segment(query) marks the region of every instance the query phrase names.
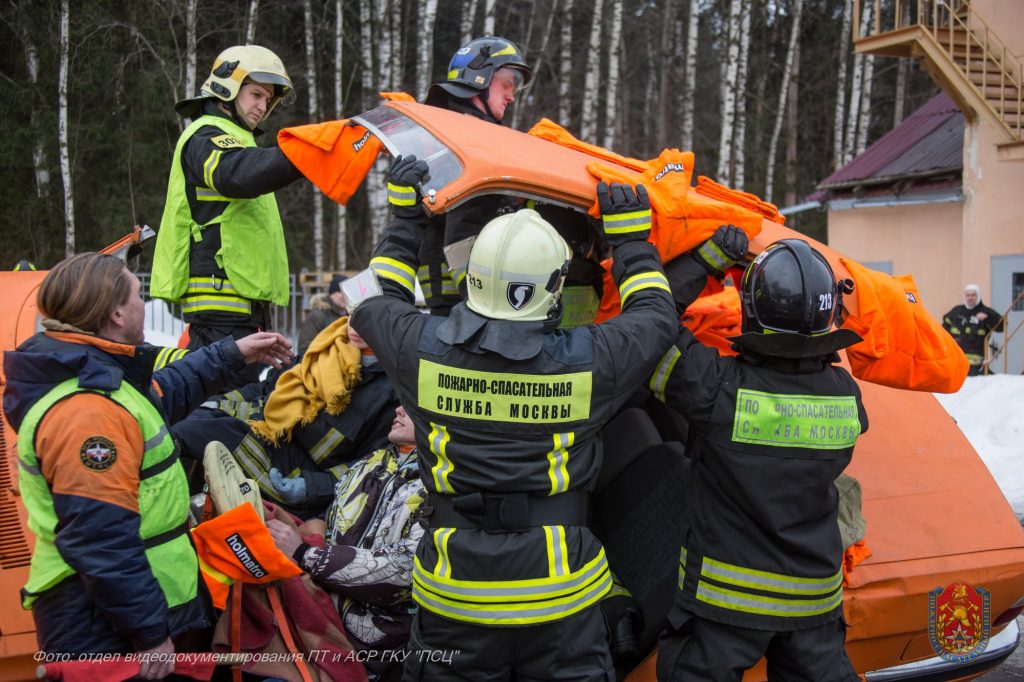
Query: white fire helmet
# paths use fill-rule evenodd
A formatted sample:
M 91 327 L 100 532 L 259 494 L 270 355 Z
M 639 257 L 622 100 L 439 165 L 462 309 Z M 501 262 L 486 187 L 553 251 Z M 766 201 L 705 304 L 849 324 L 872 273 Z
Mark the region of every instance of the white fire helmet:
M 499 216 L 484 227 L 473 245 L 467 269 L 468 308 L 481 315 L 493 319 L 528 321 L 546 320 L 557 308 L 561 289 L 571 257 L 570 248 L 553 226 L 532 209 L 523 209 L 513 213 Z

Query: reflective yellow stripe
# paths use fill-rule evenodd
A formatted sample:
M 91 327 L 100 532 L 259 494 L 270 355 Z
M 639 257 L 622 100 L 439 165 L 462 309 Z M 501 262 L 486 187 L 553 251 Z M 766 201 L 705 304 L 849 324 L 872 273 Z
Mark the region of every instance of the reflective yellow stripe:
M 826 613 L 841 605 L 843 596 L 841 588 L 832 595 L 817 599 L 782 599 L 731 590 L 700 581 L 697 588 L 696 599 L 723 608 L 748 613 L 781 617 L 802 617 Z
M 723 270 L 733 263 L 734 261 L 725 255 L 715 242 L 709 240 L 699 248 L 700 255 L 710 264 L 715 268 L 719 270 Z
M 752 569 L 704 557 L 702 562 L 701 575 L 722 583 L 776 593 L 808 596 L 822 594 L 830 594 L 842 584 L 842 570 L 831 576 L 824 578 L 805 578 Z
M 511 45 L 509 45 L 504 48 L 498 51 L 491 54 L 490 57 L 494 57 L 506 55 L 516 55 L 517 53 L 515 47 Z
M 651 228 L 651 211 L 647 208 L 646 210 L 602 216 L 604 230 L 606 234 L 623 234 L 648 230 Z
M 218 582 L 225 585 L 230 585 L 234 583 L 234 579 L 219 571 L 211 566 L 202 559 L 202 557 L 197 555 L 198 562 L 202 573 L 214 579 Z
M 415 189 L 411 187 L 395 185 L 389 182 L 387 185 L 389 203 L 399 206 L 412 206 L 416 204 L 416 196 Z
M 432 469 L 432 474 L 436 490 L 442 493 L 455 493 L 449 481 L 449 477 L 454 468 L 453 463 L 447 458 L 446 447 L 451 438 L 445 426 L 431 422 L 431 431 L 428 437 L 431 452 L 437 457 L 437 462 Z
M 451 565 L 448 556 L 448 542 L 450 538 L 454 533 L 456 529 L 452 528 L 439 528 L 434 531 L 434 541 L 438 554 L 438 558 L 435 570 L 435 574 L 441 577 L 450 578 L 451 574 Z
M 687 551 L 686 547 L 681 547 L 680 552 L 680 556 L 678 570 L 678 586 L 681 591 L 684 585 Z
M 378 277 L 389 279 L 396 282 L 412 292 L 415 290 L 415 272 L 410 266 L 395 259 L 384 257 L 376 257 L 370 260 L 370 267 Z
M 649 387 L 654 396 L 662 402 L 666 402 L 666 398 L 665 393 L 668 381 L 674 368 L 674 366 L 682 355 L 677 346 L 673 345 L 660 360 L 653 373 L 649 383 Z
M 200 277 L 191 277 L 188 281 L 186 294 L 193 294 L 237 295 L 237 291 L 233 285 L 229 280 L 217 278 L 214 276 L 202 276 Z
M 194 313 L 204 311 L 219 311 L 246 314 L 251 314 L 251 303 L 246 299 L 235 297 L 190 297 L 181 299 L 182 313 Z
M 158 353 L 153 365 L 153 370 L 156 371 L 163 368 L 168 363 L 168 358 L 171 354 L 172 348 L 164 347 Z
M 309 452 L 310 457 L 319 465 L 346 437 L 341 433 L 332 427 L 324 435 Z
M 619 285 L 620 301 L 620 307 L 624 307 L 629 296 L 638 291 L 651 288 L 660 289 L 672 294 L 667 280 L 662 272 L 654 271 L 649 271 L 629 277 Z
M 427 300 L 433 296 L 432 291 L 432 284 L 430 278 L 429 267 L 425 265 L 421 265 L 417 271 L 417 278 L 424 296 Z
M 546 540 L 549 571 L 549 577 L 564 577 L 570 573 L 567 548 L 564 528 L 560 526 L 543 526 Z
M 568 450 L 574 443 L 574 432 L 553 434 L 554 449 L 546 454 L 549 461 L 548 473 L 551 486 L 549 495 L 553 495 L 567 491 L 569 486 L 569 475 L 567 467 L 569 455 Z
M 218 150 L 214 150 L 204 164 L 204 182 L 207 187 L 214 190 L 216 189 L 213 180 L 213 174 L 219 164 L 219 162 L 222 152 Z
M 455 70 L 450 70 L 447 75 L 447 79 L 450 80 L 456 78 L 459 74 L 459 70 L 457 69 L 453 69 Z
M 231 199 L 222 195 L 215 190 L 203 187 L 196 186 L 196 199 L 199 201 L 223 201 L 227 202 L 232 200 Z
M 426 572 L 417 557 L 414 561 L 413 582 L 413 598 L 422 607 L 436 614 L 460 621 L 494 625 L 525 625 L 563 619 L 598 602 L 611 589 L 612 579 L 603 548 L 597 556 L 577 571 L 564 576 L 510 581 L 462 581 Z
M 270 460 L 264 448 L 251 432 L 244 437 L 239 445 L 232 453 L 234 458 L 247 477 L 257 481 L 260 489 L 261 496 L 280 503 L 285 502 L 275 490 L 270 482 L 268 473 L 271 466 Z

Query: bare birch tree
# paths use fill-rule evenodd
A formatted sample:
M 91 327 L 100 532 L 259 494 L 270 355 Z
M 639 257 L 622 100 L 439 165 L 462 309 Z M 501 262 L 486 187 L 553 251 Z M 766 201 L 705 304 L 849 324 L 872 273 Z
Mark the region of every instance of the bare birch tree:
M 857 126 L 857 135 L 854 155 L 859 155 L 865 151 L 869 132 L 871 113 L 871 98 L 873 86 L 873 79 L 875 55 L 866 55 L 863 72 L 863 82 L 861 88 L 861 97 L 859 109 L 859 120 Z
M 315 37 L 312 4 L 311 0 L 303 0 L 305 39 L 305 63 L 306 89 L 308 93 L 308 112 L 311 120 L 319 120 L 318 83 L 317 78 Z M 324 258 L 324 232 L 323 205 L 321 193 L 315 185 L 309 184 L 312 194 L 314 261 L 314 266 L 317 271 L 323 270 Z
M 367 110 L 372 108 L 376 100 L 374 85 L 376 81 L 372 34 L 371 0 L 359 0 L 360 34 L 361 62 L 361 75 L 362 109 Z
M 834 119 L 833 152 L 834 163 L 837 168 L 843 163 L 845 147 L 844 143 L 846 123 L 845 109 L 846 97 L 847 66 L 852 18 L 852 0 L 844 0 L 843 15 L 839 48 L 839 60 L 837 78 L 837 89 Z
M 585 141 L 596 143 L 597 137 L 599 88 L 600 84 L 600 50 L 604 0 L 596 0 L 593 11 L 586 59 L 585 82 L 581 120 L 580 137 Z
M 540 74 L 546 58 L 552 30 L 554 17 L 558 12 L 559 0 L 552 0 L 552 5 L 548 13 L 540 49 L 537 53 L 529 52 L 529 38 L 523 47 L 531 57 L 535 74 Z M 513 112 L 511 127 L 519 130 L 519 123 L 522 116 L 526 115 L 527 101 L 532 102 L 532 98 L 528 97 L 524 100 L 518 100 Z M 532 25 L 534 11 L 531 10 L 530 21 Z
M 186 48 L 185 71 L 185 85 L 184 98 L 190 98 L 195 96 L 197 92 L 196 81 L 196 65 L 197 61 L 196 46 L 196 17 L 198 0 L 186 0 Z
M 335 120 L 340 120 L 343 116 L 343 67 L 344 25 L 343 0 L 335 0 L 334 58 L 334 99 L 335 105 L 334 114 Z M 336 248 L 336 268 L 341 269 L 347 268 L 347 249 L 346 206 L 336 202 L 336 222 L 335 226 Z
M 614 147 L 618 137 L 619 119 L 618 115 L 620 58 L 623 12 L 623 0 L 612 0 L 612 16 L 611 33 L 608 45 L 608 69 L 607 86 L 605 92 L 606 101 L 604 135 L 604 146 L 610 149 Z
M 463 0 L 462 4 L 461 19 L 461 44 L 465 44 L 472 40 L 475 22 L 477 7 L 479 0 Z
M 72 175 L 70 163 L 68 121 L 68 93 L 67 86 L 69 71 L 69 0 L 62 0 L 60 14 L 59 43 L 60 47 L 58 85 L 58 126 L 60 165 L 64 189 L 65 239 L 65 256 L 69 257 L 75 253 L 75 222 Z
M 665 0 L 662 7 L 659 63 L 660 63 L 659 102 L 656 132 L 657 140 L 668 140 L 670 136 L 670 129 L 672 125 L 672 115 L 674 102 L 671 94 L 674 88 L 673 80 L 674 72 L 673 68 L 675 44 L 675 21 L 673 16 L 674 0 Z
M 682 130 L 681 149 L 686 150 L 691 150 L 693 146 L 694 106 L 694 100 L 696 77 L 696 63 L 699 32 L 699 25 L 700 5 L 699 0 L 690 0 L 687 34 L 686 39 L 686 55 L 683 92 L 682 97 Z
M 790 206 L 796 204 L 797 160 L 799 128 L 799 112 L 800 62 L 801 44 L 798 39 L 794 48 L 793 62 L 790 81 L 787 94 L 787 140 L 785 162 L 785 190 L 782 206 Z
M 730 0 L 730 10 L 727 27 L 727 48 L 720 89 L 721 111 L 721 124 L 716 177 L 720 182 L 729 183 L 731 174 L 735 115 L 736 90 L 739 60 L 739 47 L 741 28 L 741 13 L 742 0 Z
M 486 0 L 483 31 L 485 35 L 495 35 L 495 20 L 496 0 Z
M 752 9 L 750 0 L 745 0 L 742 9 L 739 61 L 736 91 L 735 133 L 733 148 L 733 170 L 730 180 L 731 185 L 741 189 L 745 183 L 746 113 L 747 96 L 746 98 L 750 41 L 750 26 Z
M 41 198 L 48 196 L 50 179 L 45 151 L 39 125 L 38 107 L 33 106 L 31 116 L 31 123 L 35 138 L 32 154 L 37 196 Z M 39 58 L 37 48 L 26 26 L 21 32 L 25 55 L 27 72 L 30 84 L 35 88 L 39 79 Z
M 570 124 L 571 95 L 570 84 L 572 80 L 572 17 L 574 0 L 564 0 L 563 10 L 561 14 L 561 20 L 559 76 L 559 102 L 558 109 L 559 123 L 563 126 L 568 128 Z
M 256 27 L 258 18 L 259 0 L 250 0 L 246 19 L 245 30 L 245 44 L 254 44 L 255 40 Z M 196 0 L 190 0 L 193 5 Z
M 860 107 L 862 100 L 861 88 L 864 82 L 863 78 L 865 67 L 865 54 L 855 54 L 854 61 L 849 110 L 847 117 L 847 125 L 844 137 L 844 141 L 842 161 L 840 165 L 844 165 L 852 159 L 857 136 L 858 123 L 860 119 Z M 860 22 L 860 37 L 865 36 L 871 19 L 872 2 L 864 2 Z
M 421 19 L 420 29 L 418 35 L 418 56 L 416 62 L 416 96 L 421 98 L 425 96 L 429 87 L 432 70 L 433 40 L 438 0 L 419 0 L 418 14 Z
M 364 54 L 372 57 L 373 47 L 377 45 L 377 68 L 376 79 L 371 86 L 370 95 L 376 92 L 393 90 L 398 66 L 393 63 L 392 44 L 392 29 L 389 22 L 392 4 L 401 0 L 376 0 L 372 5 L 374 12 L 373 39 L 370 44 L 364 46 Z M 388 218 L 386 179 L 389 162 L 387 155 L 381 154 L 375 162 L 370 174 L 367 192 L 371 221 L 372 243 L 378 243 Z
M 403 81 L 405 57 L 404 31 L 402 29 L 402 0 L 389 0 L 390 9 L 389 32 L 391 43 L 391 75 L 388 89 L 399 90 L 403 89 Z
M 793 0 L 793 21 L 789 43 L 787 50 L 782 81 L 779 91 L 779 101 L 774 125 L 769 145 L 766 173 L 766 182 L 764 199 L 771 202 L 773 194 L 774 171 L 778 141 L 785 113 L 792 70 L 796 53 L 796 48 L 799 38 L 803 0 Z
M 908 75 L 910 59 L 904 58 L 900 58 L 899 60 L 895 90 L 893 128 L 901 123 L 905 115 L 905 104 L 906 100 Z
M 875 55 L 864 55 L 862 81 L 860 89 L 860 100 L 858 109 L 857 132 L 853 155 L 859 155 L 865 150 L 868 136 L 871 112 L 871 98 Z M 869 6 L 873 3 L 865 3 L 867 12 L 862 32 L 866 35 L 869 29 L 868 22 L 872 20 L 872 12 Z

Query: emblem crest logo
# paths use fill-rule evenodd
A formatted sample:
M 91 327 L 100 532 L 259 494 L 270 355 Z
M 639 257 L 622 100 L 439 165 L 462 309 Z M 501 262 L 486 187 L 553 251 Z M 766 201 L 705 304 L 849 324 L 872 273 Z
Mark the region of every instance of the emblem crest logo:
M 954 662 L 968 662 L 984 652 L 989 642 L 991 622 L 990 593 L 983 588 L 977 588 L 967 583 L 957 581 L 943 588 L 936 588 L 929 593 L 929 638 L 932 648 L 941 658 Z
M 510 306 L 515 310 L 520 310 L 528 304 L 532 299 L 535 293 L 536 286 L 532 283 L 514 282 L 510 282 L 507 287 L 506 294 L 507 300 Z
M 80 458 L 83 464 L 88 468 L 95 471 L 105 471 L 111 468 L 118 458 L 115 444 L 110 440 L 102 436 L 92 436 L 85 440 L 80 449 Z

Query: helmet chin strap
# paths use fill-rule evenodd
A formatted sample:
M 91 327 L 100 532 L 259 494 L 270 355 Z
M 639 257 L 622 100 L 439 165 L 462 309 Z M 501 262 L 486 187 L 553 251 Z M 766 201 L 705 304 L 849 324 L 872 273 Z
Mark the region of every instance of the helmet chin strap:
M 474 98 L 479 101 L 485 114 L 494 121 L 500 125 L 503 122 L 495 116 L 489 106 L 488 100 L 489 98 L 489 88 Z

